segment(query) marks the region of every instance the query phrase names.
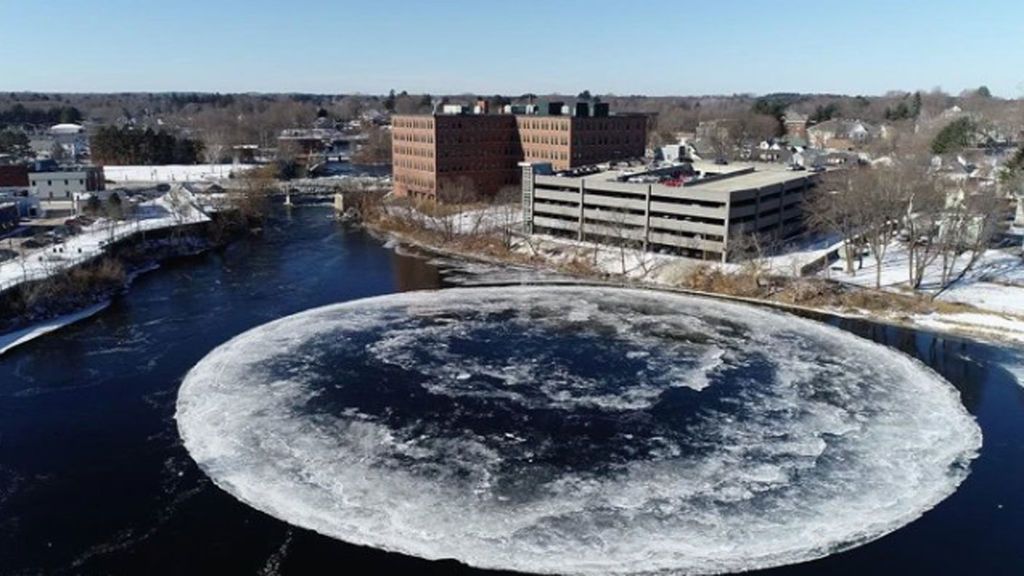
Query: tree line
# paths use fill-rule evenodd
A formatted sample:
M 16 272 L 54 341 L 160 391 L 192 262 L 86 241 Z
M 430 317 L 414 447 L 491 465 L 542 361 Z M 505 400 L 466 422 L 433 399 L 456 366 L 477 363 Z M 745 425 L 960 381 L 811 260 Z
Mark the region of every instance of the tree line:
M 72 106 L 55 106 L 47 108 L 28 108 L 21 104 L 16 104 L 5 110 L 0 110 L 0 126 L 13 126 L 24 125 L 45 126 L 63 123 L 77 123 L 82 121 L 82 113 L 76 108 Z
M 102 127 L 91 139 L 91 152 L 93 161 L 98 164 L 133 165 L 196 164 L 202 161 L 204 146 L 201 141 L 185 137 L 178 137 L 163 130 L 156 132 L 149 128 L 143 131 L 130 128 Z

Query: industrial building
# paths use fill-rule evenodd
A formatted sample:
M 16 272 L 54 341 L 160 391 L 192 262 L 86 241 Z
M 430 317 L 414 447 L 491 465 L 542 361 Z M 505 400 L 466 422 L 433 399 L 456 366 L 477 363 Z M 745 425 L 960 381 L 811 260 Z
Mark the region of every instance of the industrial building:
M 443 199 L 451 191 L 490 195 L 507 186 L 516 188 L 520 182 L 519 163 L 524 161 L 550 164 L 556 171 L 595 163 L 643 157 L 645 152 L 647 119 L 644 115 L 612 115 L 606 104 L 581 102 L 572 107 L 560 102 L 551 102 L 544 106 L 507 106 L 497 113 L 491 113 L 487 102 L 480 102 L 473 108 L 454 105 L 444 106 L 440 113 L 425 115 L 395 115 L 392 124 L 392 144 L 394 187 L 396 195 L 425 199 Z
M 28 175 L 29 185 L 33 190 L 33 194 L 42 200 L 72 200 L 76 195 L 91 192 L 101 191 L 105 189 L 105 181 L 102 167 L 86 166 L 82 167 L 63 167 L 45 171 L 30 172 Z
M 754 167 L 697 163 L 628 172 L 612 170 L 578 170 L 553 174 L 547 166 L 526 162 L 521 164 L 524 233 L 565 236 L 584 241 L 614 244 L 627 243 L 640 249 L 672 253 L 688 257 L 725 262 L 738 259 L 740 246 L 739 237 L 754 233 L 779 239 L 791 238 L 803 230 L 802 206 L 805 195 L 816 183 L 816 175 L 805 172 L 782 170 L 759 170 Z

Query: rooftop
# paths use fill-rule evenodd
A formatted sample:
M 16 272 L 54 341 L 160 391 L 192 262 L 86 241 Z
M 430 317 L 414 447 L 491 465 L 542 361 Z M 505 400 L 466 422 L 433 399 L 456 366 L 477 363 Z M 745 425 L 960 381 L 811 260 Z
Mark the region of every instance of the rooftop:
M 721 165 L 709 162 L 687 162 L 667 165 L 648 165 L 634 168 L 608 167 L 588 167 L 547 176 L 544 180 L 549 183 L 558 178 L 584 181 L 591 185 L 599 186 L 601 182 L 622 185 L 646 186 L 652 183 L 672 187 L 684 187 L 691 190 L 713 193 L 723 193 L 760 188 L 805 179 L 810 173 L 803 171 L 793 171 L 776 165 L 728 164 Z

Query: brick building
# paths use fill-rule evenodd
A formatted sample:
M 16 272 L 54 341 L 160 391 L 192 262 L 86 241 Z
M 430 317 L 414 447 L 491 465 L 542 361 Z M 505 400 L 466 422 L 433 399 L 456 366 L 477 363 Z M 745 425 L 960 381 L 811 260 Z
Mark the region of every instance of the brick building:
M 603 162 L 643 157 L 646 145 L 646 117 L 641 115 L 610 115 L 606 105 L 597 104 L 593 109 L 586 103 L 578 104 L 572 116 L 561 103 L 550 103 L 546 114 L 486 113 L 487 106 L 477 105 L 477 113 L 457 113 L 426 115 L 397 115 L 392 120 L 392 144 L 394 187 L 397 196 L 445 200 L 445 196 L 465 193 L 494 194 L 505 186 L 517 187 L 521 181 L 520 162 L 550 163 L 555 171 Z
M 0 168 L 0 188 L 27 188 L 29 185 L 29 171 L 27 167 L 23 165 L 2 165 Z

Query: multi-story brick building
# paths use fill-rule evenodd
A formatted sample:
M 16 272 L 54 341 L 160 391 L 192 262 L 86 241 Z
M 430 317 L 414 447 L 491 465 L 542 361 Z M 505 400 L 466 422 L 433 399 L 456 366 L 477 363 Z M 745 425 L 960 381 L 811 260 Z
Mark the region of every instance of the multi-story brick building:
M 548 114 L 486 114 L 486 106 L 477 106 L 477 114 L 395 115 L 392 125 L 392 143 L 394 186 L 397 195 L 417 198 L 446 200 L 445 196 L 467 193 L 492 194 L 507 186 L 516 187 L 520 182 L 519 162 L 549 163 L 555 171 L 603 162 L 643 157 L 646 144 L 646 117 L 641 115 L 609 115 L 606 105 L 596 105 L 593 115 L 588 105 L 577 105 L 575 115 L 565 114 L 561 102 L 548 105 Z

